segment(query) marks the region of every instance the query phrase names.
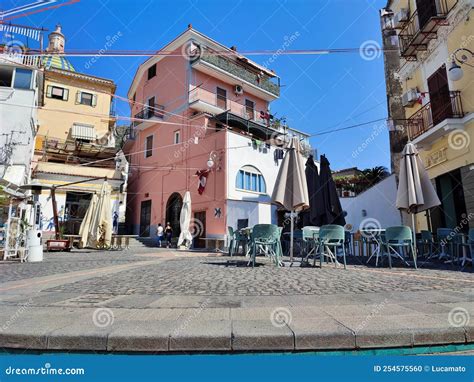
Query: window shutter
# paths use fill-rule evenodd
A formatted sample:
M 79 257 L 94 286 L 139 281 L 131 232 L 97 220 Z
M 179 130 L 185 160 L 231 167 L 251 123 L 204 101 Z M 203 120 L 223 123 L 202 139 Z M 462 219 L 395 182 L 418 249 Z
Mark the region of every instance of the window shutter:
M 63 100 L 67 101 L 68 99 L 69 91 L 68 89 L 64 89 L 63 92 Z
M 47 90 L 46 94 L 48 98 L 51 98 L 52 96 L 52 87 L 53 86 L 49 85 L 47 86 Z
M 77 91 L 76 96 L 76 104 L 80 104 L 81 102 L 81 91 Z
M 97 95 L 93 95 L 92 98 L 92 107 L 95 107 L 97 104 Z

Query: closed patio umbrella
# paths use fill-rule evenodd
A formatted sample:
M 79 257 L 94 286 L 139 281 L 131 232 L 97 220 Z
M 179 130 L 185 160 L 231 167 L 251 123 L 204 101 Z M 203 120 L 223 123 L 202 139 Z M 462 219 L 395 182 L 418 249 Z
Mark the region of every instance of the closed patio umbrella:
M 190 224 L 191 220 L 191 199 L 190 192 L 187 190 L 184 196 L 182 208 L 180 214 L 180 229 L 181 231 L 179 236 L 177 245 L 178 247 L 184 243 L 187 249 L 189 249 L 191 245 L 193 237 L 189 229 Z
M 112 214 L 110 194 L 109 186 L 107 181 L 105 181 L 102 186 L 101 190 L 98 195 L 98 196 L 94 207 L 91 199 L 91 216 L 89 224 L 82 227 L 82 223 L 81 225 L 80 232 L 82 229 L 82 236 L 86 239 L 84 242 L 84 246 L 95 248 L 102 248 L 110 246 L 112 235 Z M 83 241 L 81 236 L 81 242 Z M 85 214 L 87 215 L 89 211 Z
M 319 188 L 314 196 L 314 198 L 317 204 L 317 221 L 320 225 L 335 224 L 343 226 L 346 224 L 338 194 L 337 193 L 336 186 L 332 176 L 332 172 L 330 168 L 330 164 L 325 155 L 321 155 L 320 160 Z
M 93 214 L 94 214 L 98 199 L 96 194 L 93 194 L 88 208 L 81 223 L 79 231 L 80 238 L 80 242 L 79 247 L 82 248 L 86 247 L 88 242 L 89 232 Z
M 301 216 L 304 226 L 320 226 L 318 214 L 318 209 L 321 210 L 322 200 L 321 198 L 318 198 L 317 192 L 320 187 L 320 182 L 318 169 L 315 163 L 314 158 L 311 154 L 306 162 L 305 168 L 305 172 L 308 190 L 309 202 L 309 208 L 302 213 Z
M 426 210 L 441 204 L 441 203 L 425 169 L 417 150 L 414 144 L 408 143 L 405 147 L 402 153 L 402 157 L 400 161 L 399 184 L 397 194 L 396 205 L 398 209 L 403 210 L 412 215 L 413 237 L 413 243 L 415 243 L 415 214 Z
M 278 172 L 272 196 L 272 203 L 276 204 L 291 212 L 290 253 L 290 261 L 294 261 L 293 260 L 294 212 L 301 211 L 309 207 L 309 202 L 308 191 L 305 173 L 304 160 L 301 154 L 300 142 L 297 137 L 293 137 L 286 152 Z

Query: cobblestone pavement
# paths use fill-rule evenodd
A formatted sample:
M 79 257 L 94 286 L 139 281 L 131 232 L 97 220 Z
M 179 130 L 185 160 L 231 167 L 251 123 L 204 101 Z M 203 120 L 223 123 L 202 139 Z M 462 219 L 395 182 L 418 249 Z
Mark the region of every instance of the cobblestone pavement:
M 129 251 L 103 251 L 97 252 L 82 251 L 78 252 L 46 253 L 44 262 L 38 263 L 21 263 L 9 260 L 0 262 L 0 282 L 7 282 L 65 273 L 69 272 L 99 268 L 117 264 L 122 264 L 137 261 L 143 261 L 144 257 L 137 256 L 133 253 Z
M 460 291 L 469 286 L 465 280 L 474 280 L 471 274 L 458 272 L 423 269 L 418 270 L 402 268 L 392 270 L 368 268 L 364 266 L 350 266 L 348 270 L 326 266 L 321 269 L 317 268 L 285 267 L 277 268 L 268 263 L 253 269 L 245 266 L 246 262 L 244 258 L 235 258 L 230 263 L 226 257 L 189 257 L 169 260 L 162 263 L 145 265 L 140 268 L 66 284 L 45 290 L 45 292 L 92 293 L 127 295 L 133 294 L 152 295 L 252 296 L 269 295 L 279 296 L 292 295 L 309 295 L 354 294 L 377 292 L 407 292 L 441 290 L 446 291 Z
M 474 301 L 474 277 L 472 273 L 426 268 L 373 268 L 353 259 L 347 270 L 326 265 L 321 268 L 290 266 L 277 268 L 265 258 L 259 258 L 257 268 L 247 267 L 247 259 L 210 254 L 139 248 L 128 251 L 105 252 L 77 251 L 70 253 L 45 253 L 45 261 L 41 263 L 0 262 L 0 348 L 43 349 L 59 351 L 142 351 L 157 352 L 330 350 L 474 343 Z

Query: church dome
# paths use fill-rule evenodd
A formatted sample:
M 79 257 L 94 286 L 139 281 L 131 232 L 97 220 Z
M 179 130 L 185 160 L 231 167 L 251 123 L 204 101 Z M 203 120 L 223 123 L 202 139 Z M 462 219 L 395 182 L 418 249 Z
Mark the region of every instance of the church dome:
M 58 56 L 54 55 L 56 56 L 45 56 L 43 59 L 43 64 L 46 69 L 52 69 L 50 68 L 61 69 L 71 71 L 76 71 L 71 63 L 66 57 L 62 56 Z

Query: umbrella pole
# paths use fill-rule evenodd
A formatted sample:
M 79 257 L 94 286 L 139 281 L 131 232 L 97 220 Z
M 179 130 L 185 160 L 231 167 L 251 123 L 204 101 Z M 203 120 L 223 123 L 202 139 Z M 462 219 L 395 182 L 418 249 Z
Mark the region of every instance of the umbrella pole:
M 412 248 L 413 257 L 415 269 L 417 269 L 417 255 L 416 236 L 415 217 L 415 213 L 412 213 L 412 227 L 413 231 L 412 233 L 413 237 Z
M 293 211 L 291 211 L 290 220 L 290 263 L 294 262 L 293 261 L 293 248 L 294 230 L 294 216 Z

